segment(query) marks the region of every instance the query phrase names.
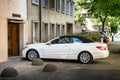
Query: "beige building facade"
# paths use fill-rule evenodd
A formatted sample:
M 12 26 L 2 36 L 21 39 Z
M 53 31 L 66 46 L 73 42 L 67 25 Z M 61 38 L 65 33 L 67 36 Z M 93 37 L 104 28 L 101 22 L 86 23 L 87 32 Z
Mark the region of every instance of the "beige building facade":
M 28 13 L 27 17 L 28 15 L 27 21 L 28 19 L 28 27 L 29 25 L 28 32 L 28 44 L 33 43 L 38 43 L 39 41 L 39 36 L 40 38 L 39 33 L 40 32 L 39 25 L 39 0 L 27 0 L 27 15 Z
M 74 6 L 75 0 L 42 0 L 41 5 L 42 6 L 41 9 L 41 41 L 43 42 L 55 37 L 59 36 L 73 33 L 74 27 Z
M 28 27 L 29 25 L 28 34 L 28 44 L 30 43 L 34 43 L 43 42 L 47 41 L 55 37 L 59 36 L 73 33 L 74 29 L 74 8 L 75 0 L 43 0 L 39 3 L 39 0 L 27 0 L 27 4 L 28 10 L 27 9 L 28 19 Z M 42 4 L 40 5 L 39 5 L 40 3 Z
M 27 31 L 26 32 L 27 28 L 27 15 L 26 0 L 0 0 L 0 62 L 8 61 L 7 60 L 9 55 L 10 56 L 15 56 L 20 55 L 20 51 L 22 47 L 26 44 L 27 40 L 27 33 L 26 35 Z
M 16 56 L 20 55 L 21 49 L 26 45 L 31 43 L 35 43 L 47 41 L 55 37 L 59 36 L 73 33 L 74 29 L 74 5 L 75 1 L 73 0 L 41 0 L 41 5 L 39 5 L 39 0 L 0 0 L 0 62 L 8 61 L 7 60 L 9 56 Z

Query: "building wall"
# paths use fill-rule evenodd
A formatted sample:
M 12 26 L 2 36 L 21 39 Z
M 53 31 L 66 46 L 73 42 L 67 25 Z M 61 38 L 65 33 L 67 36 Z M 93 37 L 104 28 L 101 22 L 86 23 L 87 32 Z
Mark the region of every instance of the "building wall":
M 26 19 L 27 18 L 26 9 L 26 0 L 0 0 L 0 16 L 7 18 L 13 19 Z M 18 17 L 14 17 L 12 16 L 13 12 L 15 14 L 19 14 L 22 16 L 20 18 Z
M 64 13 L 62 13 L 58 11 L 53 10 L 45 8 L 42 8 L 42 21 L 45 22 L 58 23 L 66 24 L 66 22 L 71 23 L 73 23 L 73 16 L 68 15 Z
M 66 32 L 71 30 L 66 30 L 70 27 L 73 27 L 69 29 L 73 29 L 70 31 L 72 31 L 71 34 L 73 32 L 74 26 L 74 13 L 72 14 L 70 14 L 70 10 L 69 11 L 69 13 L 66 13 L 67 9 L 66 5 L 68 4 L 66 2 L 69 1 L 70 1 L 71 4 L 71 1 L 69 0 L 64 0 L 65 2 L 65 6 L 64 5 L 65 10 L 63 13 L 61 7 L 62 1 L 61 3 L 62 0 L 60 0 L 60 8 L 58 11 L 57 8 L 56 3 L 57 5 L 56 1 L 58 0 L 48 0 L 48 6 L 44 6 L 44 2 L 42 2 L 41 13 L 42 11 L 41 15 L 42 13 L 41 20 L 42 20 L 41 25 L 41 41 L 44 42 L 42 41 L 47 41 L 48 40 L 57 36 L 64 35 L 68 33 L 69 32 Z M 50 32 L 51 28 L 51 24 L 54 24 L 55 28 L 54 31 L 56 33 L 51 35 L 51 30 Z M 58 28 L 57 25 L 60 25 L 60 33 L 61 34 L 57 35 L 59 33 L 56 29 Z M 49 32 L 45 33 L 45 25 L 49 26 L 48 27 L 48 30 L 47 31 Z M 49 7 L 52 5 L 50 4 L 52 1 L 54 1 L 54 8 Z M 65 30 L 63 35 L 62 29 L 62 26 L 65 26 Z M 73 3 L 76 1 L 72 1 Z M 69 6 L 69 10 L 70 8 L 70 4 Z M 52 36 L 53 35 L 54 37 L 49 37 Z M 47 39 L 44 37 L 48 37 Z M 45 35 L 48 34 L 48 36 Z M 69 26 L 70 25 L 72 26 Z
M 67 14 L 66 11 L 64 12 L 61 11 L 61 7 L 60 5 L 60 9 L 58 12 L 56 9 L 56 1 L 58 0 L 53 0 L 55 1 L 54 4 L 55 9 L 54 7 L 54 9 L 50 9 L 51 4 L 50 6 L 51 1 L 54 1 L 52 0 L 48 0 L 48 7 L 44 7 L 43 5 L 43 1 L 44 2 L 47 0 L 42 0 L 41 3 L 41 18 L 40 16 L 39 13 L 39 3 L 35 4 L 32 2 L 36 0 L 27 0 L 27 9 L 28 19 L 27 17 L 28 23 L 28 44 L 33 43 L 35 43 L 41 41 L 41 42 L 46 41 L 57 36 L 62 35 L 63 35 L 63 34 L 62 30 L 66 30 L 64 32 L 65 35 L 67 32 L 67 28 L 69 28 L 69 27 L 66 26 L 70 24 L 71 24 L 72 28 L 69 29 L 75 28 L 74 27 L 74 13 L 73 15 L 69 14 L 71 13 Z M 55 33 L 51 35 L 51 26 L 53 23 L 55 27 L 54 28 L 54 32 L 52 33 Z M 60 26 L 60 32 L 58 32 L 56 31 L 57 27 L 55 26 L 60 25 Z M 41 20 L 41 28 L 39 25 L 39 17 L 42 19 Z M 45 30 L 45 26 L 46 24 L 48 28 L 46 29 Z M 65 29 L 62 29 L 61 27 L 64 26 L 65 26 Z M 74 0 L 71 2 L 75 2 Z M 66 1 L 68 0 L 66 0 L 64 0 Z M 37 22 L 37 26 L 36 25 Z M 35 28 L 37 27 L 37 29 Z M 69 0 L 70 1 L 72 0 Z M 66 8 L 66 5 L 65 6 Z M 69 7 L 70 9 L 70 6 Z M 60 35 L 57 35 L 58 34 Z
M 23 38 L 27 36 L 27 34 L 23 34 L 25 35 L 22 34 L 27 32 L 26 26 L 27 28 L 26 22 L 27 24 L 27 11 L 26 6 L 27 8 L 26 1 L 27 0 L 0 0 L 0 41 L 1 39 L 0 44 L 1 48 L 0 46 L 0 62 L 6 61 L 8 58 L 8 21 L 11 20 L 11 23 L 19 23 L 19 27 L 21 28 L 20 31 L 20 40 L 19 45 L 20 43 L 20 49 L 26 44 L 27 40 L 28 39 Z M 3 46 L 2 47 L 1 45 L 5 45 Z
M 7 46 L 8 48 L 7 39 L 8 41 L 7 36 L 7 19 L 5 18 L 0 17 L 0 62 L 7 61 Z
M 29 25 L 28 32 L 29 30 L 28 35 L 28 41 L 29 39 L 28 43 L 33 43 L 33 30 L 35 21 L 37 24 L 39 21 L 39 5 L 38 4 L 34 4 L 32 1 L 34 0 L 27 0 L 27 8 L 28 14 L 27 12 L 28 16 L 28 27 Z M 39 28 L 38 31 L 39 32 Z M 37 34 L 39 35 L 39 33 Z M 39 26 L 39 25 L 38 24 L 38 26 Z M 38 38 L 39 40 L 39 37 Z

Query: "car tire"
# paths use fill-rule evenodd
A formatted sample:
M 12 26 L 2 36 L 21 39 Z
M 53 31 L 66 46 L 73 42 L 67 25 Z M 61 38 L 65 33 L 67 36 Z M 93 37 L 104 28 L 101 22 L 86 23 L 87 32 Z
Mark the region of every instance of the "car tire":
M 89 52 L 85 51 L 84 51 L 80 53 L 78 57 L 79 61 L 84 64 L 86 64 L 92 61 L 92 59 L 93 59 L 91 54 Z
M 37 59 L 38 57 L 39 56 L 37 51 L 33 49 L 32 49 L 28 51 L 27 54 L 27 59 L 31 61 Z

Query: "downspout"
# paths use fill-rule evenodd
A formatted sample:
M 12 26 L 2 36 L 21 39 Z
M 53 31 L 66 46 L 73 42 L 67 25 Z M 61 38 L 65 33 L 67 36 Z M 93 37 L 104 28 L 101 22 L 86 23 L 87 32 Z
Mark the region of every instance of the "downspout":
M 39 42 L 41 42 L 41 17 L 42 19 L 41 14 L 41 0 L 39 0 Z

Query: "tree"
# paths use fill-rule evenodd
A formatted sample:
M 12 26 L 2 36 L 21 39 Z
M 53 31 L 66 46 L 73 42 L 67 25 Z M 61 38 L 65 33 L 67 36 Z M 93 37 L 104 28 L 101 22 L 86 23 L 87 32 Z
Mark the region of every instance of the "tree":
M 120 0 L 77 0 L 77 6 L 79 6 L 84 9 L 88 10 L 88 14 L 89 12 L 93 18 L 97 18 L 101 20 L 100 21 L 102 22 L 102 31 L 104 31 L 104 27 L 107 19 L 109 17 L 107 16 L 118 17 L 120 14 Z
M 85 19 L 81 12 L 82 12 L 82 9 L 80 5 L 79 7 L 79 2 L 83 1 L 81 0 L 77 0 L 75 6 L 75 23 L 77 23 L 77 22 L 81 24 L 79 25 L 85 25 Z
M 119 22 L 120 18 L 118 17 L 119 18 L 113 17 L 109 17 L 109 22 L 108 20 L 109 24 L 108 24 L 111 28 L 111 32 L 113 33 L 117 33 L 118 32 L 118 28 L 120 21 Z

